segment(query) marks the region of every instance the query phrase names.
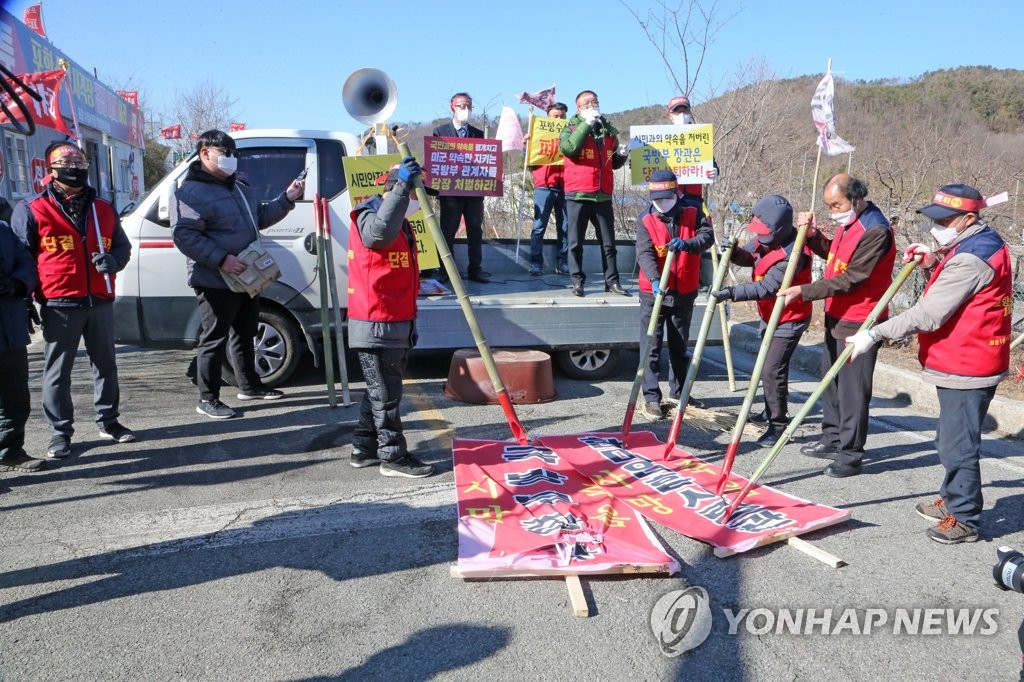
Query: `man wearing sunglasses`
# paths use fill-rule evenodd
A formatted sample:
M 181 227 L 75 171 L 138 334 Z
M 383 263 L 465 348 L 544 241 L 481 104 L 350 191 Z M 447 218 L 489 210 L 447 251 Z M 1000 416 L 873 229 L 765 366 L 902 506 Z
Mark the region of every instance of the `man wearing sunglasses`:
M 247 269 L 247 262 L 237 256 L 258 237 L 258 232 L 282 220 L 304 193 L 304 180 L 295 180 L 274 200 L 257 204 L 250 199 L 243 183 L 236 181 L 237 149 L 234 139 L 222 131 L 214 129 L 201 133 L 197 160 L 193 161 L 170 206 L 170 216 L 175 246 L 188 258 L 188 284 L 195 290 L 202 322 L 197 348 L 197 383 L 200 393 L 196 413 L 215 419 L 235 417 L 235 411 L 220 401 L 222 363 L 226 353 L 236 374 L 239 400 L 274 400 L 283 397 L 282 392 L 264 387 L 256 371 L 254 342 L 259 320 L 259 297 L 231 290 L 221 273 L 239 275 Z
M 78 147 L 68 141 L 52 142 L 43 153 L 49 174 L 43 192 L 18 204 L 12 216 L 12 228 L 36 260 L 40 280 L 34 295 L 40 304 L 44 347 L 44 362 L 42 382 L 43 411 L 52 432 L 46 458 L 59 459 L 71 455 L 74 415 L 71 393 L 71 375 L 80 343 L 84 340 L 93 376 L 96 419 L 100 436 L 121 443 L 134 442 L 136 434 L 119 423 L 119 388 L 113 332 L 114 279 L 130 260 L 131 247 L 112 204 L 100 198 L 88 183 L 90 163 Z

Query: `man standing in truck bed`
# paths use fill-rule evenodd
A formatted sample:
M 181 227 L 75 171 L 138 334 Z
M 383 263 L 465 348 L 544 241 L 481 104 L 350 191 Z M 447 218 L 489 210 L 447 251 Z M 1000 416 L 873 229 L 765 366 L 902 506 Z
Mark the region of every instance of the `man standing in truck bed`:
M 282 392 L 265 388 L 256 371 L 254 340 L 257 332 L 260 306 L 259 297 L 231 290 L 221 272 L 237 275 L 245 271 L 248 264 L 236 256 L 258 237 L 258 231 L 281 221 L 304 193 L 304 182 L 296 179 L 276 199 L 254 206 L 235 176 L 238 158 L 235 140 L 222 131 L 213 129 L 200 135 L 198 154 L 169 207 L 174 243 L 188 259 L 188 284 L 195 290 L 202 322 L 202 328 L 197 347 L 197 382 L 200 394 L 196 410 L 198 414 L 221 419 L 233 417 L 235 412 L 220 401 L 221 371 L 226 348 L 238 382 L 238 400 L 272 400 L 282 398 Z

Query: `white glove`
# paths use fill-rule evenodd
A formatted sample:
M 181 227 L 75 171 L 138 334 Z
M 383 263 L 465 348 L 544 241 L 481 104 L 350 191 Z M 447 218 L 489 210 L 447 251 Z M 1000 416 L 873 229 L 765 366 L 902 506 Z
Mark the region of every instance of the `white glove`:
M 715 181 L 719 174 L 719 169 L 713 167 L 706 172 L 706 176 L 708 180 Z
M 904 252 L 903 263 L 908 263 L 914 259 L 918 260 L 919 266 L 928 269 L 932 268 L 936 263 L 937 258 L 930 247 L 919 243 L 915 243 L 908 246 Z
M 593 125 L 600 117 L 600 113 L 598 109 L 588 109 L 580 112 L 581 116 L 588 125 Z
M 617 155 L 624 157 L 628 157 L 630 153 L 630 148 L 629 144 L 623 143 L 618 146 L 617 151 Z
M 869 351 L 877 342 L 876 337 L 873 336 L 871 330 L 866 330 L 857 332 L 854 336 L 846 338 L 846 343 L 853 346 L 853 350 L 849 358 L 851 362 L 859 356 Z

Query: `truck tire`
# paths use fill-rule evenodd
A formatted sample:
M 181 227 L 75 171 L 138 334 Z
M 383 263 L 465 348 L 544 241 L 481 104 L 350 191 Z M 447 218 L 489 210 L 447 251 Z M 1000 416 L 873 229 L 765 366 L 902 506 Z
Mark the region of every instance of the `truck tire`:
M 264 385 L 269 388 L 274 388 L 284 384 L 295 371 L 301 358 L 302 349 L 301 340 L 296 326 L 287 316 L 272 308 L 262 307 L 260 313 L 257 334 L 254 341 L 256 370 Z M 222 371 L 224 381 L 231 385 L 237 385 L 230 363 L 225 361 Z
M 586 350 L 572 350 L 559 352 L 556 357 L 556 363 L 561 371 L 570 378 L 578 380 L 596 380 L 605 378 L 611 374 L 617 366 L 619 353 L 618 349 L 590 349 Z

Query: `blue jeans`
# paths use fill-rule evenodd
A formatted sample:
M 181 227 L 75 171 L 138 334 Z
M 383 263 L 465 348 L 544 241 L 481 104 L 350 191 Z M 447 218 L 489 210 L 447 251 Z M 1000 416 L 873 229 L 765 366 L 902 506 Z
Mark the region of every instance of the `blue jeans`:
M 543 267 L 543 237 L 553 209 L 555 213 L 556 232 L 559 246 L 557 265 L 560 269 L 567 265 L 568 244 L 566 226 L 566 202 L 564 192 L 561 188 L 541 187 L 536 187 L 534 191 L 534 223 L 531 235 L 530 246 L 530 261 L 532 266 Z

